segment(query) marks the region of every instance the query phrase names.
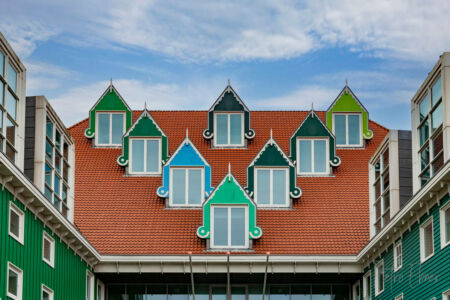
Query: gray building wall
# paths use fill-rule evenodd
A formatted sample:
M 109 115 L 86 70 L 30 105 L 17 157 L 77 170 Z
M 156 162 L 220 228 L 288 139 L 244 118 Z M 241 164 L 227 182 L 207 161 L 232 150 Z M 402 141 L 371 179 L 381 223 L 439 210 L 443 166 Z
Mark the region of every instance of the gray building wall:
M 404 207 L 409 200 L 411 199 L 412 195 L 412 145 L 412 136 L 411 131 L 405 130 L 398 130 L 398 142 L 399 164 L 399 176 L 400 198 L 400 209 Z
M 26 106 L 25 139 L 24 167 L 24 174 L 34 183 L 34 172 L 35 150 L 35 125 L 36 113 L 35 115 L 36 107 L 36 97 L 34 96 L 32 97 L 26 97 Z

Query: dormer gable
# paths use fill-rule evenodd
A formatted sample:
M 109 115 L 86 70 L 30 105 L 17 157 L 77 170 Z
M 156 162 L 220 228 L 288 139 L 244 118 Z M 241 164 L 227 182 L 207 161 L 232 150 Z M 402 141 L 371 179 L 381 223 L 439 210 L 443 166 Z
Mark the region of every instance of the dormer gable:
M 204 130 L 203 135 L 205 139 L 212 139 L 212 143 L 213 147 L 229 147 L 234 148 L 245 147 L 246 141 L 254 138 L 255 134 L 254 130 L 250 128 L 250 111 L 231 86 L 229 83 L 224 90 L 208 111 L 208 128 Z
M 168 152 L 168 141 L 167 136 L 153 118 L 146 107 L 138 118 L 124 135 L 123 138 L 122 155 L 117 158 L 118 164 L 123 167 L 128 167 L 128 173 L 157 174 L 161 174 L 161 167 L 169 157 Z M 136 168 L 136 170 L 133 170 L 133 166 L 130 164 L 133 158 L 133 145 L 141 147 L 144 149 L 143 153 L 138 157 L 145 156 L 143 164 L 146 166 Z M 147 161 L 147 157 L 151 157 L 153 155 L 157 156 L 158 158 L 151 162 Z M 153 154 L 149 154 L 151 149 Z M 158 169 L 153 169 L 157 165 Z M 149 168 L 153 168 L 150 171 Z

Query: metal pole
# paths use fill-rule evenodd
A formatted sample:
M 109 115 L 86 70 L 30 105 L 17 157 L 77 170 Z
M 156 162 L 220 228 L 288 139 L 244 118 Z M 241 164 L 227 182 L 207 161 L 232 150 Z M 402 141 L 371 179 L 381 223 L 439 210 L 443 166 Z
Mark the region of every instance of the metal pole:
M 191 284 L 193 300 L 195 300 L 195 294 L 194 281 L 194 277 L 192 263 L 192 252 L 188 252 L 190 265 L 190 270 Z
M 230 252 L 227 252 L 227 299 L 230 300 L 231 300 L 231 296 L 230 279 L 230 265 L 229 267 L 230 259 Z
M 262 296 L 262 300 L 264 300 L 266 287 L 267 277 L 268 268 L 270 252 L 267 252 L 266 255 L 267 255 L 266 262 L 265 272 L 264 276 L 263 287 Z

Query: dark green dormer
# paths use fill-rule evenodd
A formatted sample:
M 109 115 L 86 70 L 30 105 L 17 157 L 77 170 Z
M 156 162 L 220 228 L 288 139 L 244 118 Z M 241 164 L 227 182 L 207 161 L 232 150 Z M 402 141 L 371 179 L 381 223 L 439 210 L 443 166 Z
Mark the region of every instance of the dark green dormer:
M 341 163 L 341 159 L 336 155 L 335 138 L 334 136 L 312 109 L 291 137 L 290 142 L 290 154 L 291 160 L 295 162 L 297 169 L 297 173 L 301 175 L 322 175 L 326 176 L 332 174 L 329 166 L 336 167 Z
M 229 84 L 212 106 L 208 112 L 208 128 L 204 130 L 203 135 L 205 139 L 213 139 L 213 147 L 234 147 L 245 147 L 245 139 L 253 139 L 255 135 L 254 130 L 250 129 L 250 112 L 246 106 L 231 86 Z
M 91 109 L 89 115 L 89 127 L 85 131 L 85 136 L 90 139 L 94 139 L 94 145 L 104 147 L 120 147 L 122 144 L 122 135 L 130 128 L 132 121 L 132 111 L 113 85 L 112 82 Z
M 146 108 L 144 110 L 128 131 L 124 134 L 123 139 L 122 155 L 117 158 L 118 165 L 125 167 L 128 166 L 128 173 L 138 175 L 154 175 L 161 174 L 161 167 L 168 158 L 168 141 L 167 136 L 152 117 Z
M 336 143 L 337 147 L 363 147 L 364 145 L 363 140 L 373 138 L 373 132 L 369 128 L 369 115 L 366 109 L 354 94 L 347 84 L 338 96 L 328 109 L 326 115 L 326 123 L 329 130 L 333 133 L 336 138 Z

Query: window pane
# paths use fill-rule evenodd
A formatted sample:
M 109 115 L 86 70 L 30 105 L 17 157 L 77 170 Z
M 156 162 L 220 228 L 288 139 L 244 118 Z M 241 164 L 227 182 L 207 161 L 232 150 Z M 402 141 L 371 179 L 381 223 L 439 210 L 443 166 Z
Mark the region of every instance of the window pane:
M 54 180 L 54 190 L 55 194 L 59 196 L 60 194 L 60 179 L 55 173 Z
M 131 162 L 132 168 L 132 172 L 143 172 L 144 170 L 144 140 L 131 140 L 132 142 L 132 157 Z
M 329 285 L 319 285 L 313 284 L 312 287 L 312 300 L 331 300 L 331 286 Z
M 13 147 L 8 143 L 6 143 L 6 155 L 10 160 L 14 162 L 15 158 L 15 151 Z
M 202 189 L 201 170 L 199 169 L 191 169 L 189 170 L 188 185 L 188 200 L 189 204 L 201 204 L 202 202 L 202 193 L 203 195 Z
M 429 136 L 429 120 L 427 119 L 421 127 L 419 127 L 420 145 L 421 146 L 428 140 Z
M 430 170 L 428 167 L 422 174 L 420 178 L 421 178 L 421 186 L 425 185 L 430 178 Z
M 122 114 L 112 114 L 112 144 L 122 144 L 122 140 L 124 125 L 123 118 L 124 120 L 124 115 Z
M 286 179 L 286 175 L 287 171 L 283 170 L 273 170 L 273 204 L 276 205 L 286 205 L 287 191 Z
M 382 156 L 383 160 L 383 170 L 385 169 L 387 169 L 385 168 L 389 166 L 389 149 L 385 150 L 385 151 Z
M 47 116 L 46 123 L 46 132 L 47 138 L 48 136 L 50 140 L 53 140 L 53 124 L 49 118 Z
M 228 242 L 228 208 L 218 207 L 214 207 L 214 245 L 217 246 L 227 246 Z
M 172 192 L 173 193 L 172 198 L 173 204 L 186 204 L 185 201 L 186 178 L 186 170 L 184 169 L 178 169 L 174 168 L 172 171 L 172 185 L 173 183 Z
M 11 117 L 15 120 L 16 118 L 16 110 L 17 102 L 13 95 L 12 95 L 10 91 L 8 91 L 7 94 L 7 102 L 6 106 L 7 111 Z
M 61 155 L 57 152 L 55 152 L 55 168 L 60 175 L 61 173 L 61 168 L 62 160 Z
M 45 166 L 45 183 L 49 185 L 50 187 L 54 186 L 52 184 L 52 170 L 50 166 L 46 163 Z
M 434 84 L 432 87 L 431 94 L 431 99 L 432 107 L 442 96 L 442 90 L 441 81 L 441 77 L 439 77 L 439 78 Z
M 216 117 L 216 121 L 217 125 L 216 132 L 217 137 L 216 138 L 216 143 L 221 145 L 224 144 L 228 144 L 228 115 L 226 114 L 217 114 Z
M 55 145 L 58 150 L 61 151 L 61 135 L 59 131 L 57 130 L 56 129 L 55 141 Z
M 46 186 L 45 185 L 44 194 L 45 196 L 48 200 L 52 201 L 52 193 L 51 189 L 50 189 Z
M 168 300 L 188 300 L 188 289 L 187 285 L 169 285 L 168 288 Z
M 16 87 L 17 81 L 17 74 L 13 67 L 8 62 L 8 71 L 7 80 L 8 84 L 15 93 L 16 91 L 17 85 Z
M 308 284 L 303 284 L 301 285 L 292 285 L 291 290 L 291 300 L 310 300 L 311 286 Z
M 51 254 L 50 255 L 51 248 L 50 250 L 51 245 L 50 241 L 44 238 L 43 251 L 43 257 L 48 260 L 50 260 L 50 256 Z
M 242 140 L 242 115 L 238 114 L 230 114 L 230 144 L 235 145 L 237 145 L 241 144 Z
M 91 282 L 90 277 L 88 274 L 86 277 L 86 299 L 91 300 Z
M 270 204 L 270 170 L 265 169 L 267 170 L 257 170 L 257 204 L 267 205 Z
M 227 298 L 227 292 L 226 287 L 218 286 L 218 287 L 213 286 L 211 289 L 211 299 L 214 300 L 226 300 Z
M 9 142 L 13 145 L 15 144 L 15 131 L 16 127 L 15 126 L 12 122 L 9 117 L 7 118 L 6 119 L 6 137 Z
M 299 150 L 300 172 L 311 172 L 312 170 L 312 160 L 311 145 L 311 141 L 309 140 L 300 140 L 299 143 Z
M 18 295 L 18 274 L 12 270 L 9 270 L 8 277 L 8 292 L 16 296 Z
M 290 296 L 289 286 L 287 285 L 271 285 L 270 288 L 270 300 L 289 300 Z
M 422 151 L 420 154 L 421 160 L 421 170 L 423 170 L 428 164 L 430 160 L 429 151 L 429 145 L 427 145 Z
M 442 102 L 441 102 L 432 113 L 431 119 L 432 121 L 432 132 L 439 127 L 442 123 Z
M 425 257 L 427 257 L 434 253 L 433 238 L 433 228 L 431 223 L 425 227 L 424 230 L 424 249 Z
M 4 75 L 4 56 L 2 52 L 0 50 L 0 73 L 3 77 Z
M 164 285 L 148 285 L 147 288 L 147 298 L 144 299 L 148 300 L 166 300 L 166 286 Z
M 19 237 L 19 236 L 20 216 L 15 212 L 12 210 L 10 210 L 10 226 L 9 231 L 16 236 Z
M 434 137 L 433 142 L 433 158 L 436 157 L 443 148 L 443 135 L 442 130 L 439 134 Z
M 360 121 L 360 116 L 358 115 L 348 115 L 348 136 L 349 142 L 348 140 L 349 145 L 360 145 L 360 136 L 361 132 L 360 125 L 359 119 Z
M 338 114 L 334 116 L 335 125 L 334 123 L 335 129 L 335 133 L 336 141 L 337 145 L 344 145 L 347 143 L 346 134 L 346 115 L 340 115 Z
M 326 156 L 326 141 L 324 140 L 315 140 L 314 143 L 314 172 L 321 173 L 326 172 L 327 157 Z
M 147 140 L 147 162 L 146 171 L 149 172 L 157 172 L 159 171 L 160 161 L 160 154 L 159 145 L 160 141 L 158 140 Z
M 109 144 L 110 142 L 110 114 L 103 113 L 99 113 L 101 114 L 98 114 L 98 130 L 97 135 L 98 135 L 97 139 L 99 144 Z
M 450 241 L 450 208 L 447 208 L 445 212 L 445 230 L 446 231 L 445 236 L 445 241 L 448 242 Z
M 62 192 L 62 200 L 65 202 L 67 202 L 67 195 L 68 189 L 66 185 L 63 185 Z
M 42 300 L 49 300 L 50 298 L 49 294 L 45 291 L 43 291 L 42 296 Z
M 4 84 L 0 79 L 0 104 L 3 105 L 4 105 Z
M 231 290 L 231 300 L 246 300 L 246 288 L 242 286 L 243 287 L 233 287 L 232 285 Z
M 427 115 L 429 111 L 429 99 L 427 94 L 424 98 L 419 105 L 420 119 L 421 122 Z
M 246 235 L 245 237 L 246 232 L 245 223 L 246 223 L 245 208 L 240 208 L 232 207 L 231 210 L 231 245 L 234 246 L 243 246 L 245 245 Z

